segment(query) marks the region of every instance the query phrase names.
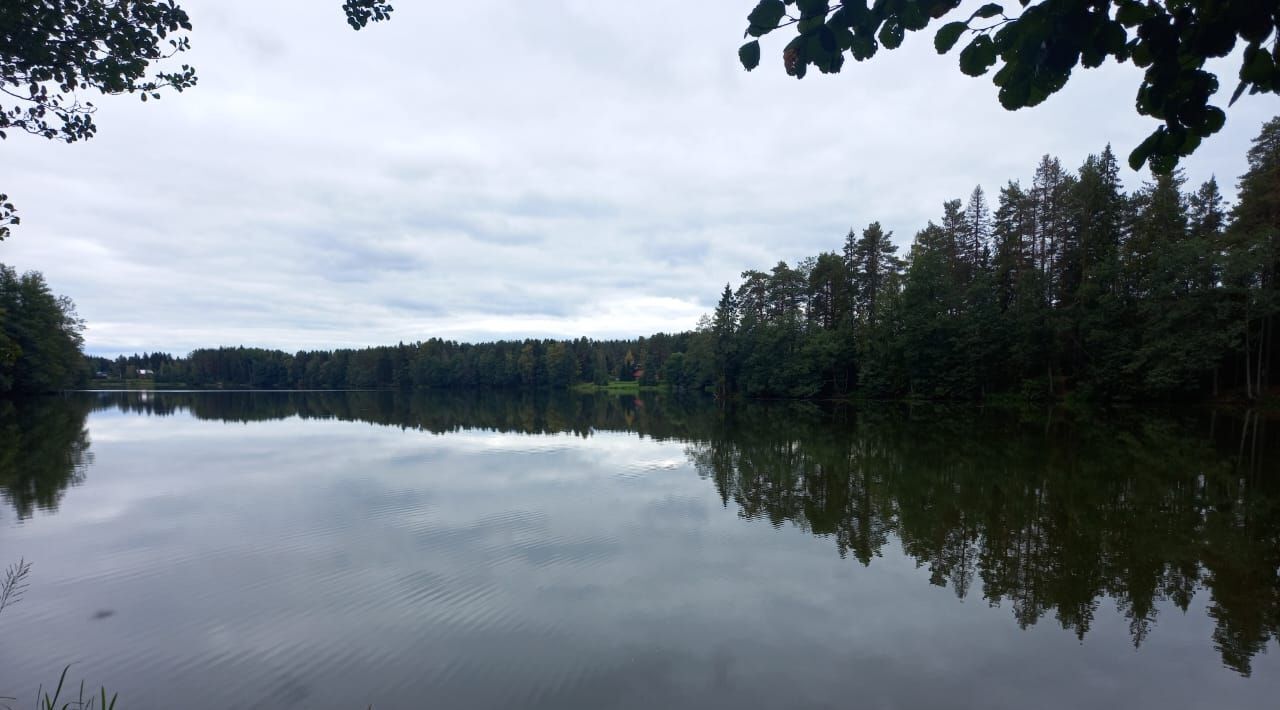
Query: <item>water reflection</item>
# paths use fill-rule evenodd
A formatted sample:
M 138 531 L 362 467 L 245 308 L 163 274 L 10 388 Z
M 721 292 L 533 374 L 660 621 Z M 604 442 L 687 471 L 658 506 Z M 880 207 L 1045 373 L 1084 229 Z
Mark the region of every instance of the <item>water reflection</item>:
M 1252 417 L 1245 433 L 1242 422 L 1129 416 L 1100 423 L 1057 417 L 1021 419 L 995 413 L 915 416 L 882 412 L 855 416 L 852 426 L 838 427 L 757 413 L 728 418 L 722 434 L 689 446 L 689 454 L 726 500 L 734 500 L 746 517 L 766 517 L 776 525 L 789 521 L 836 541 L 838 551 L 869 565 L 895 537 L 918 564 L 929 567 L 933 584 L 950 587 L 960 599 L 978 593 L 991 604 L 1007 604 L 1023 629 L 1049 615 L 1083 640 L 1102 599 L 1112 598 L 1128 620 L 1133 645 L 1140 646 L 1156 624 L 1160 602 L 1169 601 L 1185 612 L 1197 592 L 1210 593 L 1209 613 L 1217 624 L 1212 641 L 1227 665 L 1247 676 L 1252 658 L 1280 631 L 1280 496 L 1275 475 L 1263 475 L 1256 441 L 1266 433 Z M 1243 434 L 1251 446 L 1248 458 L 1224 453 L 1210 433 L 1229 440 Z
M 622 431 L 684 443 L 687 457 L 725 503 L 745 518 L 795 526 L 834 542 L 834 552 L 871 567 L 895 544 L 929 572 L 931 583 L 1008 609 L 1023 629 L 1048 618 L 1083 640 L 1102 602 L 1111 599 L 1127 619 L 1132 643 L 1140 648 L 1156 631 L 1162 609 L 1188 610 L 1198 595 L 1207 594 L 1213 645 L 1227 666 L 1248 676 L 1253 659 L 1280 635 L 1280 478 L 1274 472 L 1277 451 L 1273 423 L 1252 414 L 1240 417 L 1205 411 L 1176 414 L 1123 413 L 1101 418 L 1061 413 L 891 407 L 859 409 L 748 405 L 725 410 L 705 401 L 657 397 L 513 396 L 491 393 L 463 396 L 408 396 L 380 393 L 114 393 L 0 405 L 0 489 L 22 519 L 38 509 L 54 510 L 65 487 L 79 483 L 91 458 L 84 420 L 91 410 L 133 412 L 159 417 L 185 413 L 203 420 L 250 422 L 288 418 L 359 421 L 436 433 L 476 429 L 534 434 Z
M 20 519 L 29 518 L 36 509 L 55 511 L 66 488 L 82 481 L 87 467 L 93 462 L 85 420 L 94 402 L 84 397 L 25 399 L 13 401 L 0 400 L 0 498 L 12 505 Z

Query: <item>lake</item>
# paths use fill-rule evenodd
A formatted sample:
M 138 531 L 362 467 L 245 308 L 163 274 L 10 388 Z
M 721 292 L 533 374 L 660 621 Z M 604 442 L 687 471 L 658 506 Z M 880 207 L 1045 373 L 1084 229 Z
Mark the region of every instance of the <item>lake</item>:
M 29 700 L 72 662 L 70 677 L 120 693 L 119 709 L 373 708 L 1275 708 L 1280 681 L 1280 451 L 1275 420 L 1208 410 L 1098 413 L 891 406 L 859 408 L 751 404 L 722 409 L 713 402 L 664 396 L 405 395 L 389 393 L 132 393 L 72 395 L 0 404 L 0 567 L 24 558 L 33 563 L 26 597 L 0 614 L 0 694 Z

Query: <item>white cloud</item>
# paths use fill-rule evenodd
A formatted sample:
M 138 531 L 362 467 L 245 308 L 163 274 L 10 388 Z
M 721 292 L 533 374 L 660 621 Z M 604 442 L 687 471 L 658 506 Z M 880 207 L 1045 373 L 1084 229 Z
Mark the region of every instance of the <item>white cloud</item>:
M 968 79 L 955 68 L 955 56 L 937 57 L 927 33 L 910 35 L 902 49 L 797 83 L 781 71 L 778 39 L 767 40 L 763 67 L 748 75 L 737 66 L 736 50 L 750 1 L 624 3 L 556 2 L 399 3 L 393 21 L 356 33 L 346 28 L 337 2 L 188 0 L 200 86 L 146 105 L 128 98 L 103 100 L 98 139 L 66 147 L 19 136 L 5 142 L 0 182 L 20 206 L 24 223 L 0 255 L 18 269 L 38 269 L 80 306 L 91 351 L 176 350 L 239 343 L 296 348 L 412 341 L 436 335 L 472 339 L 536 335 L 609 337 L 688 329 L 738 272 L 837 248 L 846 229 L 879 219 L 904 242 L 949 200 L 981 183 L 992 193 L 1009 178 L 1027 179 L 1041 153 L 1054 153 L 1073 166 L 1110 140 L 1122 156 L 1154 126 L 1131 109 L 1139 71 L 1130 65 L 1078 72 L 1066 89 L 1039 108 L 1010 113 L 999 108 L 989 79 Z M 1231 111 L 1227 128 L 1186 164 L 1192 182 L 1216 174 L 1227 189 L 1243 169 L 1247 143 L 1277 106 L 1273 97 L 1246 97 Z

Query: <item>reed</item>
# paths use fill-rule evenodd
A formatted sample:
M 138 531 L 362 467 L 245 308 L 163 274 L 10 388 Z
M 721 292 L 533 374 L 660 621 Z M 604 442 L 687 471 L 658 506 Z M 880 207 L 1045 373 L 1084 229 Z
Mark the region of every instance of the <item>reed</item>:
M 5 572 L 3 582 L 0 582 L 0 611 L 4 611 L 4 607 L 17 603 L 25 592 L 28 585 L 26 581 L 31 569 L 31 564 L 20 558 L 20 561 L 7 568 Z
M 92 692 L 86 697 L 86 688 L 84 682 L 80 682 L 77 694 L 73 700 L 69 694 L 64 700 L 64 690 L 69 691 L 66 686 L 67 676 L 71 666 L 67 665 L 63 670 L 56 685 L 50 694 L 42 684 L 38 689 L 35 706 L 36 710 L 115 710 L 117 694 L 113 694 L 108 697 L 105 687 L 101 687 L 96 695 Z M 7 568 L 0 586 L 0 611 L 20 601 L 28 586 L 27 579 L 31 569 L 31 564 L 20 558 L 19 563 L 14 564 Z M 0 696 L 0 708 L 7 710 L 15 710 L 9 703 L 16 702 L 16 698 Z

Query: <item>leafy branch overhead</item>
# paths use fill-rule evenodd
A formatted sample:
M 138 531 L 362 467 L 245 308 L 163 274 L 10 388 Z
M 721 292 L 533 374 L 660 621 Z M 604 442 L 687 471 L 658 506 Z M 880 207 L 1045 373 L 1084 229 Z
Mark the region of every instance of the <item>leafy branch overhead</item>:
M 4 194 L 0 194 L 0 242 L 10 235 L 10 227 L 20 224 L 20 219 L 16 213 L 16 209 L 12 203 L 8 202 L 8 197 Z
M 390 19 L 393 8 L 391 4 L 382 0 L 344 0 L 343 8 L 347 17 L 348 24 L 357 31 L 363 28 L 370 22 L 378 22 Z
M 1245 93 L 1280 93 L 1280 49 L 1275 34 L 1280 21 L 1280 0 L 1019 0 L 1017 6 L 988 3 L 966 16 L 957 13 L 960 0 L 761 0 L 749 14 L 746 35 L 753 37 L 738 52 L 744 67 L 754 69 L 761 60 L 759 37 L 784 28 L 794 28 L 795 34 L 782 49 L 782 60 L 787 73 L 802 79 L 811 66 L 824 73 L 839 73 L 847 55 L 859 61 L 872 58 L 881 46 L 891 50 L 901 46 L 907 31 L 919 31 L 953 16 L 933 33 L 936 51 L 946 53 L 965 40 L 959 55 L 960 70 L 970 76 L 981 76 L 994 69 L 993 79 L 1002 105 L 1009 110 L 1035 106 L 1065 86 L 1074 67 L 1096 68 L 1109 58 L 1145 69 L 1136 97 L 1137 113 L 1163 121 L 1128 157 L 1134 170 L 1147 163 L 1156 173 L 1167 173 L 1225 124 L 1225 111 L 1209 102 L 1219 90 L 1219 77 L 1203 68 L 1207 59 L 1227 56 L 1241 43 L 1244 48 L 1237 81 L 1228 106 Z
M 152 71 L 152 66 L 189 50 L 192 25 L 188 14 L 173 0 L 43 0 L 39 2 L 0 2 L 0 138 L 6 138 L 9 129 L 70 143 L 90 138 L 95 134 L 95 104 L 78 96 L 82 90 L 105 95 L 135 94 L 145 101 L 159 99 L 163 90 L 183 91 L 197 84 L 195 69 L 186 63 L 170 70 Z M 355 29 L 389 18 L 393 6 L 380 0 L 344 0 L 343 7 L 348 23 Z

